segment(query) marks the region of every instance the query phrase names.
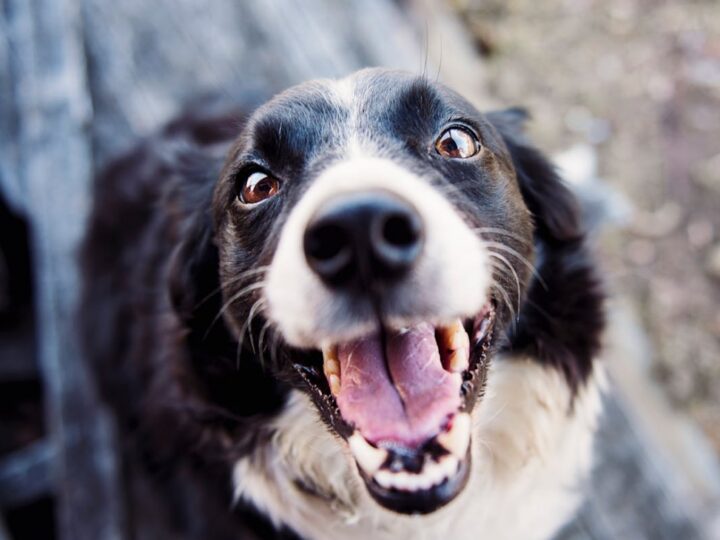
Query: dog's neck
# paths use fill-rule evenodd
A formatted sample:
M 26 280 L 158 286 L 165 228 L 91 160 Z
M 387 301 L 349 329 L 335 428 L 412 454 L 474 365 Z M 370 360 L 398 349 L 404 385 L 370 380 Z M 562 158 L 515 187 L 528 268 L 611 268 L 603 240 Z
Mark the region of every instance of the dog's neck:
M 293 392 L 284 410 L 274 422 L 274 435 L 267 444 L 237 462 L 234 471 L 236 497 L 254 504 L 278 526 L 285 525 L 305 537 L 319 540 L 366 538 L 371 530 L 373 538 L 476 538 L 479 530 L 487 538 L 547 538 L 571 516 L 581 500 L 579 486 L 591 465 L 592 437 L 600 407 L 601 375 L 596 367 L 585 385 L 574 395 L 560 371 L 525 358 L 499 357 L 491 368 L 486 395 L 475 409 L 471 476 L 464 491 L 449 505 L 427 516 L 402 516 L 383 509 L 370 498 L 342 443 L 327 430 L 309 399 L 301 392 Z M 522 507 L 523 519 L 517 519 L 517 507 Z

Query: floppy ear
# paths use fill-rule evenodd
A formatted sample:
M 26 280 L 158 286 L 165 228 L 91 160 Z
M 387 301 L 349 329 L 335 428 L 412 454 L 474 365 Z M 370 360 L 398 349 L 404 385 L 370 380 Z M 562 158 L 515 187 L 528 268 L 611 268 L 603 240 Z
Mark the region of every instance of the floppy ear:
M 521 108 L 512 108 L 487 114 L 489 120 L 502 137 L 507 147 L 515 169 L 522 194 L 526 204 L 534 216 L 537 234 L 550 244 L 582 240 L 583 235 L 579 207 L 573 195 L 560 178 L 552 164 L 538 150 L 531 146 L 524 134 L 524 126 L 529 116 L 526 110 Z
M 544 255 L 539 261 L 537 270 L 542 279 L 534 279 L 528 291 L 528 302 L 524 305 L 519 322 L 510 329 L 509 349 L 529 355 L 542 363 L 560 368 L 575 392 L 591 373 L 593 362 L 600 348 L 600 338 L 604 322 L 603 307 L 604 295 L 592 261 L 584 245 L 584 235 L 578 206 L 573 195 L 560 178 L 551 163 L 525 139 L 523 127 L 528 115 L 520 108 L 488 114 L 489 120 L 502 136 L 511 157 L 524 200 L 534 217 L 536 229 L 536 242 L 542 246 Z
M 182 321 L 189 327 L 206 312 L 210 311 L 219 301 L 218 252 L 213 240 L 212 222 L 206 207 L 191 214 L 180 227 L 180 238 L 171 255 L 168 280 L 171 305 Z

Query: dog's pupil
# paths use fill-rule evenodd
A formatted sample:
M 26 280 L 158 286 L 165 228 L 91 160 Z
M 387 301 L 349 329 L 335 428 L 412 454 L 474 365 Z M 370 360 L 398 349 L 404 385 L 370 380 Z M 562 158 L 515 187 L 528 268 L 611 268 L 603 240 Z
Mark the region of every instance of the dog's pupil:
M 452 128 L 445 131 L 439 139 L 436 145 L 438 152 L 445 157 L 456 158 L 467 158 L 477 154 L 478 147 L 474 137 L 463 129 L 457 128 Z
M 246 182 L 241 195 L 242 202 L 250 204 L 262 201 L 276 194 L 279 188 L 279 182 L 275 179 L 261 172 L 255 172 L 249 176 Z

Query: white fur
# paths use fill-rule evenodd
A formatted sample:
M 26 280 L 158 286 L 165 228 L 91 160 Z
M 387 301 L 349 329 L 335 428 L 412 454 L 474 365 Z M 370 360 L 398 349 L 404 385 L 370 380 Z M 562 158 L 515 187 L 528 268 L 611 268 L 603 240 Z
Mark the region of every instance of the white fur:
M 344 194 L 376 190 L 393 193 L 412 204 L 423 220 L 425 231 L 423 253 L 410 276 L 392 290 L 387 300 L 394 312 L 387 314 L 386 324 L 399 327 L 422 321 L 434 323 L 446 322 L 458 317 L 470 317 L 479 312 L 487 300 L 486 293 L 490 285 L 491 274 L 487 251 L 476 234 L 468 227 L 448 200 L 437 190 L 410 171 L 388 159 L 367 157 L 347 159 L 332 165 L 315 180 L 292 211 L 283 229 L 275 255 L 270 267 L 264 292 L 272 321 L 277 324 L 285 339 L 295 346 L 317 348 L 328 341 L 337 342 L 371 332 L 375 319 L 373 312 L 362 313 L 349 308 L 341 292 L 328 290 L 306 264 L 303 249 L 303 235 L 314 213 L 330 198 Z
M 473 414 L 472 468 L 467 486 L 457 498 L 445 507 L 427 516 L 402 516 L 383 509 L 369 497 L 345 445 L 322 424 L 315 408 L 303 394 L 294 392 L 284 412 L 275 421 L 275 435 L 271 442 L 235 464 L 234 477 L 236 498 L 252 502 L 278 525 L 285 524 L 307 538 L 315 540 L 386 539 L 396 540 L 401 538 L 466 540 L 484 538 L 494 540 L 510 539 L 537 540 L 548 538 L 574 513 L 582 498 L 582 483 L 592 464 L 592 440 L 601 406 L 600 388 L 604 379 L 598 369 L 571 404 L 570 389 L 559 372 L 526 359 L 496 358 L 489 375 L 487 392 Z M 311 495 L 297 487 L 297 481 L 318 486 L 324 497 Z

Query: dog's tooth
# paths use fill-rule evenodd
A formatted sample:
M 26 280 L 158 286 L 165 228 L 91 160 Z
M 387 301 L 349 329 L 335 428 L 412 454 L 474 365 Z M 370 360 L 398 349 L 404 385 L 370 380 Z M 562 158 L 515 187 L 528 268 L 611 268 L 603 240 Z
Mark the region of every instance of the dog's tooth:
M 348 440 L 349 447 L 356 461 L 366 474 L 373 476 L 380 468 L 387 458 L 387 451 L 382 449 L 375 448 L 369 443 L 365 439 L 361 434 L 356 431 L 352 434 Z
M 433 462 L 429 465 L 428 477 L 429 476 L 431 485 L 435 485 L 440 483 L 445 478 L 445 474 L 442 467 L 439 463 Z
M 330 375 L 332 374 L 338 376 L 340 375 L 340 365 L 338 361 L 334 359 L 329 359 L 324 362 L 323 368 L 326 375 Z
M 339 361 L 337 357 L 337 346 L 333 345 L 328 346 L 324 346 L 322 350 L 323 354 L 323 369 L 326 375 L 334 374 L 340 376 L 340 366 Z
M 458 349 L 449 354 L 446 363 L 446 369 L 454 373 L 463 372 L 469 368 L 469 349 Z
M 393 480 L 395 475 L 389 471 L 385 470 L 380 470 L 382 471 L 377 472 L 373 477 L 378 484 L 384 488 L 388 489 L 392 487 Z
M 450 430 L 442 433 L 437 437 L 439 443 L 453 455 L 462 460 L 466 455 L 470 440 L 471 422 L 470 414 L 464 413 L 457 413 L 453 419 Z
M 484 339 L 487 334 L 488 330 L 490 326 L 490 322 L 489 318 L 485 317 L 480 320 L 475 322 L 474 327 L 473 337 L 475 344 L 480 343 Z
M 341 388 L 341 384 L 340 379 L 337 375 L 333 374 L 329 374 L 327 378 L 330 390 L 333 396 L 337 397 L 340 392 Z
M 402 471 L 394 474 L 393 482 L 393 486 L 398 489 L 406 490 L 410 490 L 414 489 L 414 481 L 413 476 L 405 472 Z
M 453 476 L 456 472 L 458 468 L 459 464 L 458 459 L 454 456 L 445 456 L 440 460 L 439 465 L 440 469 L 442 473 L 441 480 L 442 481 Z
M 337 355 L 337 346 L 331 346 L 323 347 L 323 370 L 329 385 L 331 392 L 336 397 L 340 391 L 340 364 Z
M 415 483 L 416 485 L 416 489 L 420 489 L 425 490 L 429 488 L 433 485 L 433 479 L 431 475 L 430 476 L 429 471 L 422 470 L 424 471 L 416 477 Z
M 415 491 L 419 490 L 426 489 L 427 481 L 425 477 L 421 474 L 413 474 L 409 476 L 409 490 Z
M 469 368 L 469 337 L 460 320 L 458 318 L 449 325 L 437 328 L 439 346 L 444 365 L 447 370 L 453 372 L 461 372 Z

